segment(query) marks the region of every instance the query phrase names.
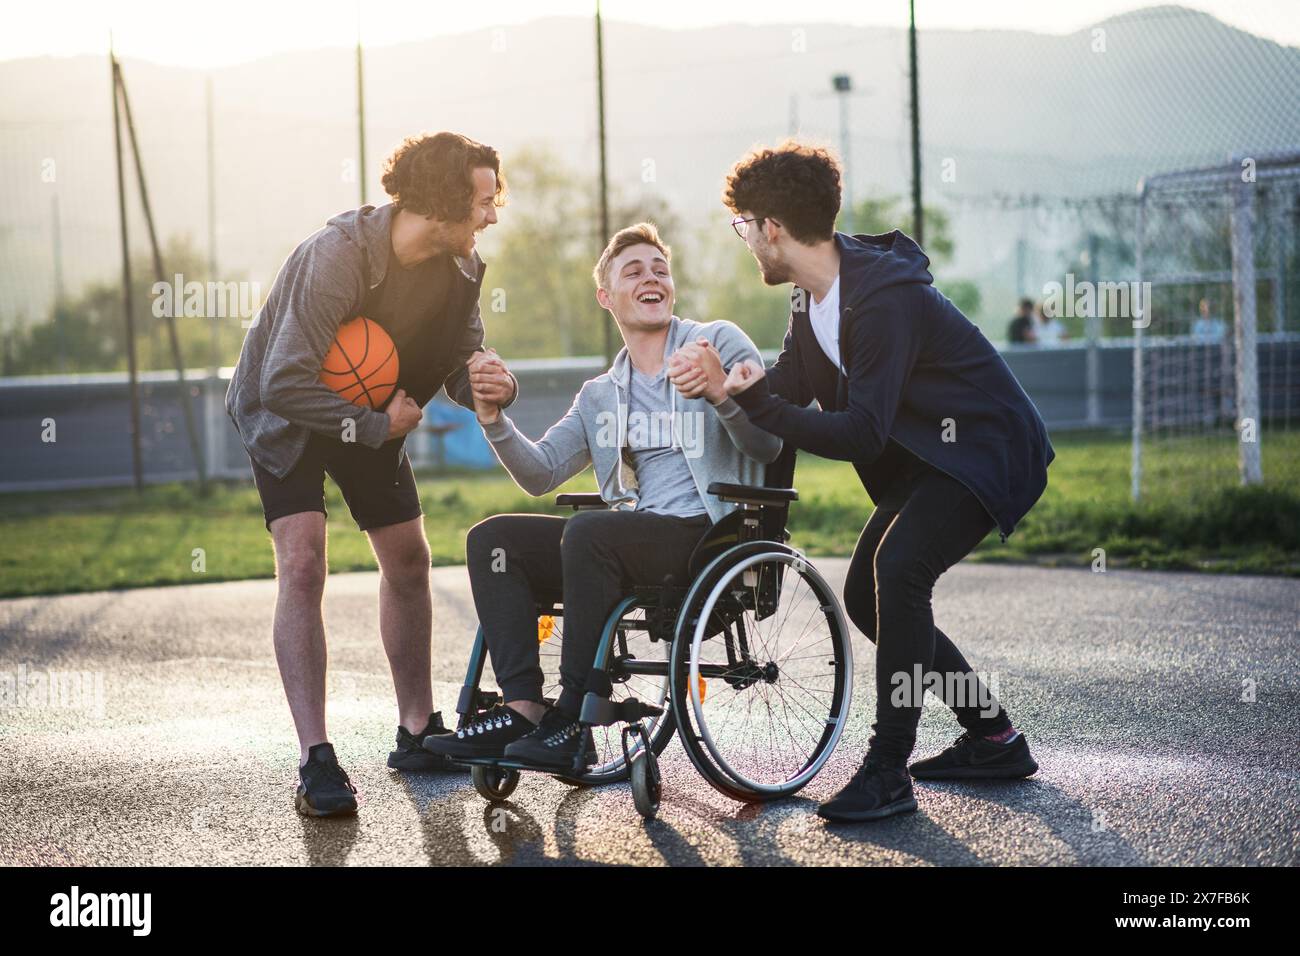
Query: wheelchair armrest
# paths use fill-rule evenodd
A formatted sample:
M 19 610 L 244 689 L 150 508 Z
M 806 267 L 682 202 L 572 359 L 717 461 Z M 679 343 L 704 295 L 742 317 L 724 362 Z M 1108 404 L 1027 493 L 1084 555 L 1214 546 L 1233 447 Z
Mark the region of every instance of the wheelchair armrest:
M 595 493 L 563 493 L 556 496 L 556 506 L 570 506 L 576 511 L 586 509 L 605 509 L 609 507 L 600 494 Z
M 706 491 L 724 501 L 761 505 L 776 505 L 798 500 L 797 490 L 793 488 L 779 488 L 716 482 L 711 482 Z

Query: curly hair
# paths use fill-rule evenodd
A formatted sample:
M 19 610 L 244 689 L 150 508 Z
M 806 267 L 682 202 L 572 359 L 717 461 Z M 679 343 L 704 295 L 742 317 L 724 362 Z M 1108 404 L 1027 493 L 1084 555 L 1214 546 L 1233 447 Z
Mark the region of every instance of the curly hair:
M 488 168 L 496 172 L 495 206 L 505 205 L 506 184 L 497 150 L 459 134 L 445 131 L 432 134 L 423 134 L 405 139 L 386 161 L 381 184 L 398 209 L 451 222 L 462 222 L 470 216 L 474 195 L 472 173 L 475 168 Z
M 646 244 L 656 247 L 671 264 L 671 248 L 662 241 L 654 222 L 641 222 L 618 231 L 610 240 L 593 270 L 593 277 L 598 288 L 608 289 L 609 281 L 609 270 L 614 259 L 626 249 L 639 244 Z
M 747 212 L 757 217 L 778 219 L 796 241 L 806 244 L 831 238 L 841 201 L 841 165 L 829 150 L 788 139 L 775 148 L 757 148 L 737 162 L 728 175 L 723 193 L 723 202 L 734 213 Z

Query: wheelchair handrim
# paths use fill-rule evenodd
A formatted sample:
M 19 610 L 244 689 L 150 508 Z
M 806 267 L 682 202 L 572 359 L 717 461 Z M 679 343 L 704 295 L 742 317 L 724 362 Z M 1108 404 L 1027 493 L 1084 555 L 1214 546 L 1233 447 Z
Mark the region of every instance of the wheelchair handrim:
M 851 708 L 852 690 L 852 645 L 842 611 L 832 589 L 818 571 L 798 552 L 787 550 L 762 552 L 743 559 L 727 569 L 712 589 L 701 607 L 692 639 L 690 662 L 689 698 L 697 727 L 708 751 L 718 767 L 739 784 L 759 795 L 775 796 L 797 791 L 816 775 L 834 752 L 842 735 Z M 793 777 L 777 784 L 767 784 L 750 780 L 733 768 L 723 756 L 709 729 L 703 714 L 703 700 L 700 693 L 699 660 L 705 632 L 717 600 L 734 577 L 751 566 L 770 561 L 782 562 L 800 574 L 807 574 L 829 597 L 841 638 L 843 661 L 843 686 L 837 713 L 829 715 L 827 722 L 832 728 L 830 738 L 812 760 Z

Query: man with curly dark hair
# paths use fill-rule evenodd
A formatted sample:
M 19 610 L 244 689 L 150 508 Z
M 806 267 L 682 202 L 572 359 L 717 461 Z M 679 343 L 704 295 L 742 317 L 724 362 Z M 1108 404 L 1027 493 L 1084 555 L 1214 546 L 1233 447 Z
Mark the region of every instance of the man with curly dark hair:
M 721 383 L 757 426 L 821 457 L 852 462 L 875 506 L 854 550 L 844 589 L 845 609 L 858 628 L 876 643 L 876 718 L 864 763 L 846 787 L 818 809 L 829 820 L 872 820 L 916 809 L 910 779 L 1004 779 L 1028 776 L 1038 769 L 1027 742 L 948 636 L 934 625 L 930 594 L 938 577 L 997 528 L 1004 540 L 1043 492 L 1054 453 L 1041 417 L 1000 356 L 979 330 L 932 283 L 928 257 L 904 233 L 848 236 L 834 230 L 841 199 L 840 166 L 829 151 L 792 141 L 773 149 L 758 149 L 736 164 L 727 179 L 723 200 L 735 215 L 731 225 L 748 245 L 767 285 L 794 283 L 790 322 L 782 351 L 773 367 L 738 362 L 727 372 L 713 350 L 701 350 L 690 369 L 676 371 L 673 382 L 688 393 Z M 932 691 L 951 707 L 965 731 L 950 749 L 909 766 L 925 691 Z
M 393 675 L 398 707 L 397 748 L 390 753 L 387 766 L 401 770 L 451 769 L 449 762 L 420 747 L 425 736 L 446 732 L 440 714 L 432 712 L 430 556 L 417 487 L 404 447 L 405 437 L 421 423 L 422 407 L 443 388 L 459 405 L 474 410 L 469 360 L 483 349 L 484 333 L 478 302 L 485 266 L 475 250 L 476 235 L 496 222 L 506 188 L 497 151 L 459 134 L 444 132 L 407 139 L 387 160 L 382 182 L 392 202 L 343 212 L 301 243 L 284 263 L 245 340 L 225 402 L 246 447 L 274 548 L 278 589 L 273 629 L 276 657 L 300 744 L 297 810 L 321 817 L 356 812 L 356 792 L 327 739 L 325 723 L 326 649 L 321 603 L 327 570 L 324 480 L 327 473 L 340 489 L 358 528 L 367 534 L 380 566 L 379 631 Z M 399 376 L 393 396 L 382 411 L 350 404 L 318 380 L 323 360 L 341 324 L 361 314 L 387 330 L 399 353 Z M 504 406 L 514 401 L 518 383 L 502 368 L 477 362 L 474 386 Z

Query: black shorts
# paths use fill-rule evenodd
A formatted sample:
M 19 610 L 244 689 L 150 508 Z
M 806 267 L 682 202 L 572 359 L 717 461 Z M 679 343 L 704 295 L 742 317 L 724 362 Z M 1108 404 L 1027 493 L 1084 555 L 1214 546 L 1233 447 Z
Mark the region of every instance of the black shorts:
M 367 531 L 411 520 L 422 514 L 418 491 L 408 456 L 400 456 L 403 439 L 390 440 L 377 449 L 357 443 L 345 443 L 338 439 L 312 433 L 300 461 L 284 479 L 279 479 L 250 458 L 255 482 L 260 495 L 268 531 L 273 520 L 293 514 L 313 511 L 327 514 L 324 496 L 324 478 L 327 473 L 338 486 L 359 529 Z

